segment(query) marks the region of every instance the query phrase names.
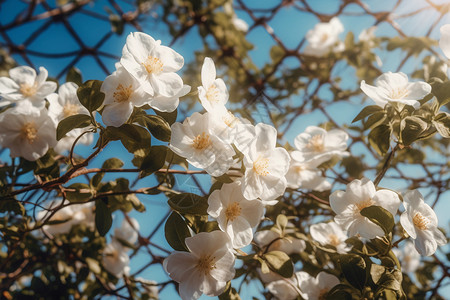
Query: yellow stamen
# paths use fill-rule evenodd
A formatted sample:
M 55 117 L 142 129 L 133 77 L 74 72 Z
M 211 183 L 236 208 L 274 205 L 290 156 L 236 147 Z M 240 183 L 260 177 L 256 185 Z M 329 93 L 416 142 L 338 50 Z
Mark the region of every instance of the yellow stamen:
M 208 89 L 206 95 L 206 97 L 208 101 L 214 103 L 218 103 L 220 99 L 219 98 L 219 90 L 215 85 L 211 85 Z
M 66 118 L 73 115 L 77 114 L 79 112 L 80 106 L 75 104 L 67 103 L 63 108 L 63 112 L 64 118 Z
M 325 147 L 324 146 L 323 136 L 321 135 L 315 135 L 311 137 L 311 138 L 306 146 L 306 147 L 314 152 L 321 152 L 323 151 Z
M 232 204 L 228 206 L 225 212 L 225 214 L 227 221 L 234 221 L 241 213 L 241 208 L 239 203 L 237 202 L 233 202 Z
M 210 255 L 204 255 L 199 258 L 196 268 L 201 272 L 205 274 L 203 275 L 208 275 L 212 269 L 216 268 L 216 267 L 214 263 L 215 257 L 214 257 Z
M 35 95 L 37 91 L 37 87 L 36 84 L 30 85 L 26 83 L 24 83 L 20 85 L 20 87 L 19 91 L 26 97 L 30 97 Z
M 421 230 L 425 230 L 428 228 L 428 224 L 431 222 L 419 212 L 418 212 L 414 215 L 413 220 L 414 226 Z
M 362 201 L 359 202 L 355 204 L 354 211 L 355 214 L 359 214 L 361 210 L 367 207 L 369 207 L 375 204 L 375 202 L 371 199 L 369 197 L 369 199 Z
M 269 160 L 268 158 L 258 157 L 258 158 L 253 164 L 253 169 L 255 173 L 259 175 L 264 176 L 268 175 L 269 173 L 267 169 L 269 165 Z
M 402 99 L 409 95 L 409 91 L 407 89 L 403 88 L 399 88 L 399 89 L 392 90 L 389 95 L 390 98 L 393 99 Z
M 340 240 L 337 235 L 333 234 L 331 234 L 328 236 L 329 242 L 329 244 L 336 247 L 341 244 Z
M 133 93 L 133 89 L 132 85 L 126 86 L 121 85 L 123 84 L 119 84 L 116 89 L 117 90 L 113 93 L 114 101 L 120 103 L 129 101 L 129 99 L 132 93 Z
M 212 143 L 210 139 L 210 136 L 204 132 L 201 133 L 203 134 L 198 135 L 193 139 L 193 143 L 192 146 L 196 149 L 201 150 L 206 148 L 210 146 Z
M 162 72 L 163 70 L 163 64 L 161 60 L 159 58 L 151 56 L 148 56 L 145 62 L 142 63 L 146 70 L 149 74 L 158 74 Z
M 234 128 L 238 121 L 238 117 L 237 119 L 231 112 L 229 112 L 224 116 L 223 115 L 222 119 L 227 126 L 231 128 Z
M 34 142 L 37 137 L 37 131 L 36 126 L 34 122 L 28 122 L 24 124 L 20 131 L 20 135 L 23 139 L 27 140 L 28 143 L 31 144 Z

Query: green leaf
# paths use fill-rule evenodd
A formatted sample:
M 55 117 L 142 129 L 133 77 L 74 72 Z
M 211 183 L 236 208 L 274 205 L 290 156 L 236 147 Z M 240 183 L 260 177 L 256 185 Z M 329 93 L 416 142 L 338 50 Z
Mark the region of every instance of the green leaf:
M 344 44 L 345 44 L 345 48 L 346 50 L 350 50 L 354 48 L 354 36 L 353 32 L 349 31 L 346 36 Z
M 80 70 L 74 66 L 72 67 L 71 67 L 67 73 L 66 78 L 66 82 L 72 82 L 78 85 L 78 86 L 82 85 L 82 75 Z
M 351 287 L 343 284 L 339 284 L 335 286 L 327 293 L 325 300 L 351 300 L 353 299 L 352 294 L 354 291 Z
M 171 133 L 171 129 L 169 123 L 160 116 L 156 115 L 149 115 L 145 117 L 146 121 L 146 125 L 150 132 L 155 138 L 160 140 L 163 141 L 168 142 L 170 141 Z
M 171 197 L 168 201 L 169 206 L 174 210 L 182 214 L 203 215 L 207 215 L 208 202 L 206 197 L 202 197 L 198 195 L 189 193 L 185 193 L 179 194 Z
M 116 33 L 116 34 L 120 35 L 123 33 L 124 27 L 124 22 L 122 18 L 119 15 L 115 14 L 111 14 L 110 13 L 109 18 L 111 25 L 111 31 Z
M 142 171 L 141 177 L 147 176 L 162 168 L 165 164 L 165 160 L 168 148 L 165 146 L 157 145 L 159 146 L 151 146 L 150 151 L 146 157 L 144 157 L 143 161 L 140 167 Z
M 367 117 L 368 116 L 373 114 L 377 112 L 382 112 L 383 110 L 384 109 L 377 105 L 371 105 L 363 108 L 359 114 L 352 120 L 352 123 L 354 123 Z
M 102 166 L 103 169 L 115 169 L 123 167 L 124 164 L 123 161 L 117 158 L 110 158 L 105 161 Z
M 354 254 L 346 254 L 340 256 L 340 264 L 342 272 L 349 283 L 360 290 L 364 288 L 366 281 L 366 264 L 364 260 L 361 256 Z
M 386 269 L 384 266 L 381 266 L 376 264 L 372 264 L 371 267 L 370 272 L 372 279 L 375 284 L 377 284 L 380 279 L 383 275 L 385 273 Z
M 167 121 L 169 125 L 171 125 L 176 122 L 177 116 L 177 110 L 175 110 L 172 112 L 161 112 L 157 110 L 154 110 L 157 115 L 162 117 L 163 119 Z
M 436 129 L 442 137 L 446 138 L 450 138 L 450 114 L 449 114 L 445 112 L 439 114 L 434 118 L 433 123 Z
M 276 250 L 277 251 L 272 251 L 268 252 L 263 255 L 263 259 L 267 262 L 267 264 L 271 270 L 280 275 L 286 278 L 288 278 L 292 277 L 294 270 L 293 264 L 289 256 L 284 252 Z
M 112 225 L 112 217 L 111 212 L 109 208 L 106 203 L 102 200 L 97 200 L 96 202 L 95 217 L 95 222 L 97 230 L 101 236 L 105 236 L 111 227 Z
M 403 145 L 408 146 L 410 145 L 419 138 L 422 133 L 426 130 L 428 126 L 427 122 L 426 122 L 419 118 L 414 116 L 409 116 L 404 118 L 401 122 L 400 126 L 401 134 L 401 141 Z
M 391 129 L 390 126 L 382 124 L 377 127 L 376 127 L 369 133 L 368 138 L 370 145 L 375 149 L 378 154 L 383 155 L 389 150 L 390 144 Z
M 67 133 L 76 128 L 83 128 L 89 126 L 91 123 L 91 117 L 85 114 L 77 114 L 68 117 L 60 121 L 58 124 L 56 132 L 56 137 L 58 141 L 64 137 Z
M 274 45 L 270 50 L 270 56 L 273 62 L 275 63 L 279 61 L 285 56 L 285 52 L 283 48 L 282 47 L 278 45 Z
M 387 115 L 386 112 L 382 111 L 378 112 L 376 112 L 369 116 L 367 120 L 364 123 L 363 129 L 365 130 L 376 127 L 381 124 L 383 124 L 386 119 L 387 119 Z
M 88 201 L 93 196 L 92 191 L 90 186 L 84 183 L 74 183 L 67 187 L 67 189 L 75 190 L 73 191 L 66 191 L 66 198 L 71 202 L 78 203 L 82 203 Z
M 93 273 L 98 274 L 101 272 L 101 267 L 100 269 L 99 261 L 96 260 L 92 258 L 88 257 L 85 259 L 87 264 L 89 268 Z
M 366 217 L 368 218 L 373 222 L 382 228 L 386 235 L 392 232 L 393 228 L 395 224 L 394 218 L 391 213 L 382 207 L 380 206 L 372 206 L 364 208 L 360 211 L 361 215 Z
M 433 78 L 431 83 L 430 83 L 432 87 L 432 92 L 437 99 L 439 104 L 439 108 L 445 105 L 450 102 L 450 81 L 446 81 L 444 82 L 441 80 L 437 78 Z
M 179 165 L 185 169 L 186 170 L 188 170 L 188 167 L 189 165 L 186 159 L 187 158 L 182 157 L 175 153 L 169 148 L 167 151 L 167 154 L 165 160 L 170 164 L 175 164 Z
M 182 217 L 176 212 L 172 212 L 168 218 L 165 225 L 165 237 L 170 246 L 175 250 L 180 251 L 189 251 L 185 244 L 185 239 L 191 236 L 189 229 L 186 223 Z
M 230 282 L 228 282 L 224 292 L 220 295 L 218 297 L 219 300 L 241 300 L 239 293 L 231 286 Z
M 1 197 L 0 204 L 0 213 L 6 213 L 13 212 L 17 215 L 22 215 L 22 217 L 25 213 L 25 209 L 23 205 L 17 200 L 12 198 L 7 198 Z
M 78 98 L 81 104 L 90 112 L 97 110 L 103 103 L 105 95 L 104 93 L 100 91 L 103 82 L 98 80 L 88 80 L 82 85 L 78 88 L 77 93 Z

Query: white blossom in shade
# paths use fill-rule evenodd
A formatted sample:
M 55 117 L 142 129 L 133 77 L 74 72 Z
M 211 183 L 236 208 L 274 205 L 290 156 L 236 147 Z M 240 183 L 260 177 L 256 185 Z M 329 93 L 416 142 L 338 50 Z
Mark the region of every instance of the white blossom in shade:
M 123 68 L 120 64 L 116 64 L 116 70 L 104 80 L 100 90 L 105 94 L 104 105 L 104 109 L 102 113 L 102 119 L 105 125 L 110 126 L 118 127 L 127 122 L 133 111 L 134 107 L 140 107 L 148 103 L 149 97 L 142 88 L 140 83 Z
M 138 277 L 134 279 L 141 284 L 146 293 L 147 299 L 156 300 L 160 299 L 159 297 L 159 293 L 158 284 L 156 281 L 152 280 L 148 280 L 141 277 Z
M 120 62 L 127 71 L 139 81 L 144 91 L 151 96 L 159 95 L 170 98 L 176 96 L 183 87 L 183 82 L 180 76 L 174 73 L 181 69 L 184 63 L 184 58 L 172 49 L 162 45 L 160 40 L 155 41 L 151 36 L 141 32 L 135 32 L 128 35 L 122 54 Z
M 311 237 L 318 242 L 323 246 L 330 245 L 334 246 L 337 250 L 338 253 L 344 253 L 348 252 L 351 248 L 346 245 L 345 241 L 348 237 L 347 236 L 339 225 L 334 222 L 330 222 L 328 223 L 323 223 L 315 224 L 311 225 L 310 230 Z
M 402 249 L 394 248 L 393 251 L 396 256 L 401 264 L 403 274 L 404 273 L 411 273 L 416 271 L 420 264 L 420 260 L 421 256 L 417 251 L 413 243 L 409 241 L 407 241 L 403 247 Z
M 10 78 L 6 77 L 0 77 L 0 97 L 4 98 L 2 102 L 9 103 L 16 103 L 20 104 L 25 100 L 31 102 L 33 106 L 40 108 L 44 108 L 45 104 L 45 98 L 56 90 L 57 84 L 54 82 L 46 81 L 49 72 L 43 67 L 39 67 L 39 74 L 37 75 L 35 70 L 27 66 L 19 66 L 9 70 L 9 74 Z
M 407 75 L 401 72 L 397 73 L 387 72 L 378 77 L 375 81 L 375 86 L 369 85 L 363 80 L 360 85 L 361 90 L 379 106 L 384 108 L 387 103 L 397 106 L 400 110 L 406 105 L 412 106 L 416 109 L 421 105 L 417 100 L 421 100 L 431 92 L 431 87 L 428 83 L 420 81 L 418 82 L 409 82 Z
M 56 125 L 54 120 L 48 114 L 47 109 L 39 109 L 29 104 L 23 104 L 8 110 L 0 115 L 0 142 L 1 146 L 9 148 L 11 157 L 22 157 L 30 161 L 34 161 L 43 156 L 49 148 L 56 145 Z
M 305 280 L 311 276 L 305 272 L 297 272 L 290 278 L 281 278 L 275 281 L 270 282 L 266 287 L 277 299 L 282 300 L 290 300 L 297 299 L 300 295 L 304 299 L 307 295 L 299 289 L 299 283 Z
M 219 176 L 224 174 L 230 167 L 233 161 L 234 150 L 231 145 L 218 138 L 214 133 L 208 113 L 203 114 L 195 113 L 190 117 L 186 118 L 183 123 L 174 123 L 171 127 L 172 131 L 170 144 L 170 148 L 179 155 L 186 158 L 189 163 L 198 168 L 204 169 L 209 174 L 213 176 Z
M 174 251 L 164 260 L 163 267 L 172 279 L 179 283 L 179 289 L 180 295 L 183 300 L 190 299 L 198 299 L 203 294 L 210 296 L 219 296 L 225 289 L 227 282 L 234 278 L 235 272 L 234 266 L 235 258 L 230 249 L 230 241 L 227 234 L 221 231 L 215 231 L 211 232 L 202 232 L 194 236 L 185 239 L 186 245 L 190 252 Z
M 325 299 L 327 294 L 332 288 L 340 283 L 339 279 L 335 276 L 322 271 L 318 274 L 316 278 L 313 277 L 306 273 L 301 275 L 303 280 L 300 280 L 299 285 L 302 292 L 304 293 L 303 298 L 306 300 L 318 300 Z
M 339 34 L 343 32 L 344 28 L 341 22 L 337 17 L 333 17 L 328 23 L 325 22 L 316 24 L 314 28 L 310 30 L 306 33 L 306 39 L 308 43 L 304 51 L 305 54 L 319 57 L 327 54 L 332 51 L 337 52 L 344 50 L 344 45 L 339 39 Z
M 384 232 L 381 227 L 372 222 L 368 218 L 361 215 L 360 211 L 364 208 L 371 206 L 381 206 L 395 216 L 401 202 L 398 196 L 395 192 L 383 189 L 377 191 L 372 181 L 366 178 L 356 179 L 348 184 L 345 192 L 340 190 L 334 192 L 329 196 L 331 209 L 337 214 L 334 218 L 335 222 L 343 228 L 343 230 L 347 230 L 349 236 L 353 236 L 357 234 L 366 239 L 372 239 L 378 236 L 384 236 Z
M 138 237 L 138 232 L 140 227 L 138 221 L 135 219 L 130 217 L 128 222 L 127 218 L 123 220 L 120 227 L 115 229 L 114 232 L 114 236 L 116 239 L 124 241 L 131 245 L 135 243 L 137 241 Z
M 342 130 L 338 129 L 333 129 L 327 132 L 325 129 L 315 126 L 308 126 L 303 133 L 300 134 L 295 138 L 294 143 L 296 150 L 291 153 L 292 157 L 296 160 L 302 162 L 308 162 L 316 166 L 336 156 L 339 157 L 345 157 L 350 155 L 346 150 L 347 146 L 348 134 Z
M 81 114 L 89 115 L 89 111 L 80 103 L 77 94 L 78 85 L 72 82 L 68 82 L 61 85 L 58 90 L 58 94 L 54 93 L 47 96 L 49 103 L 48 111 L 50 116 L 54 118 L 56 123 L 72 115 Z M 58 153 L 62 153 L 66 151 L 70 150 L 74 141 L 87 129 L 85 128 L 76 128 L 67 133 L 65 137 L 58 141 L 58 143 L 54 146 L 54 150 Z M 93 139 L 93 133 L 86 133 L 78 141 L 78 143 L 88 145 L 92 143 Z
M 243 162 L 246 169 L 243 181 L 242 188 L 244 197 L 248 199 L 253 199 L 260 198 L 264 201 L 273 200 L 282 195 L 285 191 L 287 184 L 285 176 L 288 170 L 290 161 L 290 157 L 287 151 L 281 147 L 276 147 L 277 132 L 274 127 L 263 123 L 260 123 L 255 126 L 255 137 L 249 145 L 247 151 L 243 152 L 244 156 Z
M 213 61 L 210 57 L 205 57 L 203 65 L 201 71 L 201 78 L 202 86 L 198 87 L 199 98 L 203 107 L 204 107 L 206 111 L 210 112 L 218 107 L 224 107 L 228 100 L 229 95 L 226 86 L 224 82 L 221 78 L 216 78 L 216 69 Z
M 438 220 L 436 215 L 432 208 L 427 204 L 424 201 L 422 194 L 417 190 L 412 190 L 405 193 L 403 197 L 403 204 L 405 208 L 405 212 L 403 212 L 400 218 L 400 223 L 404 229 L 413 240 L 416 250 L 422 255 L 429 256 L 435 253 L 438 245 L 441 246 L 447 243 L 446 237 L 444 235 L 438 228 Z
M 110 243 L 106 245 L 103 251 L 102 264 L 107 271 L 116 277 L 120 278 L 128 273 L 129 267 L 129 263 L 130 259 L 124 247 L 117 241 L 113 239 Z
M 294 157 L 291 156 L 290 166 L 287 175 L 286 173 L 287 185 L 290 188 L 297 189 L 299 188 L 312 190 L 321 192 L 327 190 L 331 189 L 331 185 L 322 174 L 322 173 L 317 167 L 320 163 L 314 162 L 297 161 Z
M 252 229 L 256 227 L 259 223 L 264 214 L 264 206 L 259 199 L 247 200 L 242 194 L 241 183 L 238 181 L 230 184 L 224 184 L 220 190 L 216 190 L 212 192 L 208 199 L 208 207 L 207 211 L 210 216 L 217 219 L 219 227 L 221 230 L 227 233 L 231 240 L 233 248 L 241 248 L 250 244 L 253 238 L 253 233 Z
M 450 59 L 450 24 L 446 24 L 440 27 L 440 36 L 439 45 L 445 56 L 449 59 Z
M 263 247 L 269 246 L 268 251 L 274 251 L 276 250 L 284 252 L 289 255 L 295 253 L 299 253 L 305 250 L 306 246 L 305 241 L 297 238 L 287 235 L 295 231 L 291 228 L 286 228 L 283 234 L 270 230 L 266 230 L 260 231 L 255 233 L 254 241 L 257 243 L 260 248 L 265 248 Z

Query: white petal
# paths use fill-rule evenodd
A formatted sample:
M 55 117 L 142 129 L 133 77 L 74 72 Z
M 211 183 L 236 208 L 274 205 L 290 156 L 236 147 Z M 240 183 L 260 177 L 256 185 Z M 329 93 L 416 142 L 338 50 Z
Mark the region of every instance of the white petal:
M 401 202 L 398 196 L 395 192 L 387 190 L 378 190 L 380 191 L 376 191 L 375 195 L 372 199 L 380 206 L 389 211 L 394 217 L 397 212 Z
M 7 77 L 0 77 L 0 94 L 4 94 L 9 93 L 16 92 L 18 91 L 20 87 L 19 86 L 16 82 L 11 79 Z
M 36 76 L 36 74 L 35 70 L 30 67 L 26 66 L 21 66 L 11 69 L 10 68 L 9 74 L 11 78 L 11 79 L 20 84 L 25 83 L 29 85 L 33 85 L 35 82 Z
M 400 222 L 403 228 L 408 234 L 412 239 L 416 239 L 417 236 L 416 231 L 416 230 L 412 221 L 412 219 L 408 214 L 407 212 L 403 212 L 401 216 L 400 217 Z
M 443 52 L 446 57 L 450 59 L 450 24 L 445 24 L 447 25 L 443 25 L 440 29 L 440 32 L 441 36 L 439 41 L 439 45 Z
M 177 95 L 183 87 L 183 82 L 181 78 L 178 74 L 174 73 L 163 73 L 156 75 L 150 75 L 152 86 L 156 93 L 166 97 L 173 97 Z
M 208 89 L 213 83 L 216 78 L 216 71 L 214 63 L 212 59 L 208 57 L 205 57 L 201 71 L 201 76 L 202 86 L 206 89 Z
M 102 119 L 105 125 L 110 126 L 118 127 L 124 124 L 129 118 L 130 117 L 133 110 L 133 106 L 128 102 L 123 102 L 125 103 L 106 105 L 105 107 L 102 114 Z
M 379 106 L 383 108 L 384 108 L 387 103 L 387 100 L 379 95 L 378 90 L 378 88 L 374 86 L 366 84 L 364 80 L 363 80 L 360 85 L 361 90 Z

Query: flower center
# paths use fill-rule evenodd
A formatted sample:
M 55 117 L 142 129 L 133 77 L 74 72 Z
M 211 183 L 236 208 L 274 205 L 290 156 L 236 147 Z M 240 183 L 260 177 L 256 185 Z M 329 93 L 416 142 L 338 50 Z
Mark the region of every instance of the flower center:
M 355 204 L 354 211 L 355 214 L 360 214 L 360 211 L 365 208 L 373 205 L 376 203 L 371 199 L 369 197 L 369 199 L 362 201 L 359 202 Z
M 208 101 L 214 103 L 218 103 L 220 99 L 219 98 L 219 90 L 215 85 L 211 85 L 208 89 L 206 95 L 206 97 Z
M 329 37 L 330 36 L 326 33 L 324 33 L 321 35 L 320 42 L 321 42 L 323 43 L 327 41 Z
M 203 134 L 197 135 L 193 140 L 193 142 L 192 146 L 196 149 L 201 150 L 206 148 L 211 145 L 211 143 L 210 136 L 204 132 L 201 133 Z
M 149 74 L 158 74 L 162 72 L 163 70 L 163 64 L 161 60 L 159 58 L 151 56 L 148 56 L 145 62 L 142 63 L 146 70 Z
M 426 230 L 430 221 L 419 212 L 418 212 L 414 215 L 413 220 L 413 222 L 415 226 L 421 230 Z
M 268 170 L 267 169 L 269 165 L 269 160 L 268 158 L 258 157 L 258 158 L 253 164 L 253 168 L 254 172 L 258 174 L 258 175 L 265 176 L 269 174 Z
M 37 131 L 36 126 L 34 122 L 28 122 L 24 124 L 20 131 L 20 135 L 23 139 L 27 140 L 29 144 L 32 144 L 35 140 L 37 137 Z
M 203 275 L 209 275 L 210 271 L 215 268 L 215 264 L 214 263 L 215 257 L 214 257 L 210 255 L 204 255 L 199 258 L 196 266 L 197 270 L 203 273 L 205 274 Z
M 311 137 L 311 138 L 306 146 L 306 147 L 314 152 L 321 152 L 323 151 L 325 147 L 324 146 L 323 136 L 321 135 L 315 135 Z
M 408 96 L 409 92 L 406 88 L 399 88 L 390 91 L 389 97 L 393 99 L 402 99 L 407 96 Z
M 79 106 L 75 104 L 68 103 L 66 104 L 65 104 L 63 108 L 63 112 L 64 118 L 66 118 L 73 115 L 77 114 L 79 111 Z
M 237 218 L 236 217 L 240 216 L 241 212 L 241 208 L 239 203 L 237 202 L 233 202 L 232 204 L 228 206 L 225 212 L 225 214 L 227 221 L 233 221 Z
M 337 247 L 339 244 L 340 246 L 340 240 L 338 236 L 334 234 L 329 234 L 328 237 L 330 246 L 331 245 Z
M 226 115 L 222 117 L 223 122 L 229 127 L 232 128 L 234 128 L 235 124 L 238 122 L 238 118 L 235 117 L 231 112 L 227 112 L 227 114 Z
M 30 85 L 26 83 L 24 83 L 20 85 L 20 87 L 19 91 L 26 97 L 30 97 L 35 95 L 37 91 L 37 87 L 36 84 Z
M 304 170 L 303 166 L 299 165 L 298 165 L 294 167 L 294 169 L 296 173 L 300 173 Z
M 116 102 L 121 103 L 129 101 L 129 99 L 133 91 L 132 86 L 133 85 L 125 86 L 121 85 L 123 84 L 119 84 L 116 89 L 117 90 L 113 93 L 113 97 L 115 101 Z

